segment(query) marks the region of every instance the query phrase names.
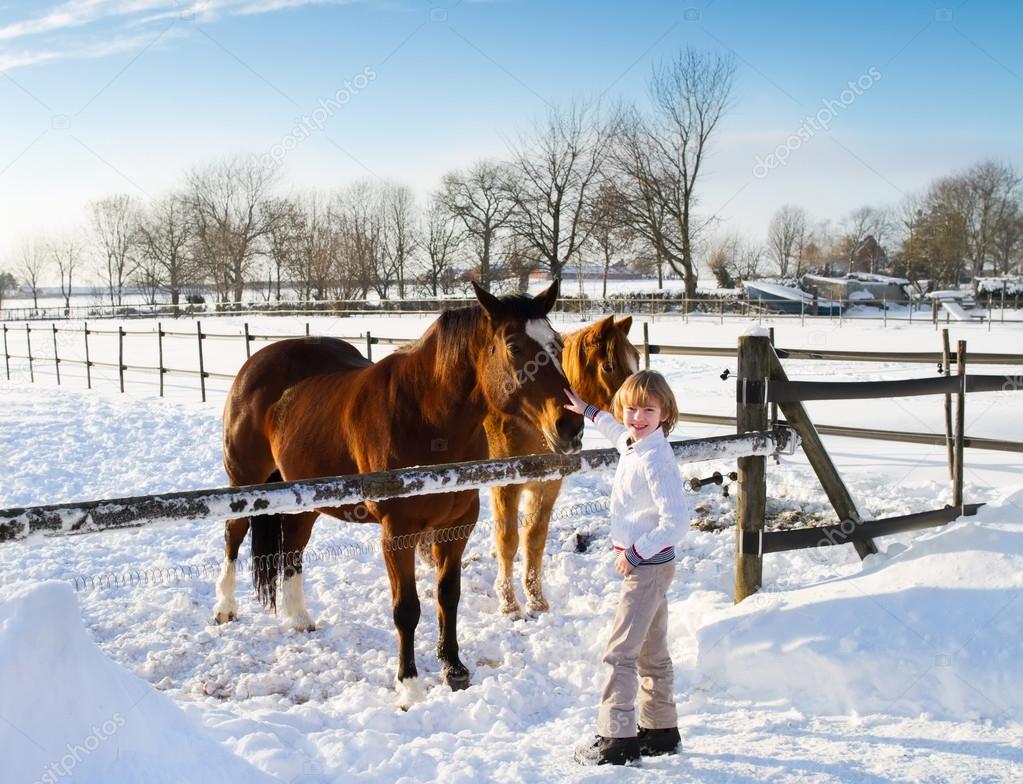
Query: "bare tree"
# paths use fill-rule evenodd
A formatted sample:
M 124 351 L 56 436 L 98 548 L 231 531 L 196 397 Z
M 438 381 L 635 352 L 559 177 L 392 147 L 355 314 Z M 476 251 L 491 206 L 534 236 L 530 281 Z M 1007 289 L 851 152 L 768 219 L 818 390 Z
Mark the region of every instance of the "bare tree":
M 511 185 L 515 206 L 511 221 L 513 231 L 525 241 L 527 250 L 541 259 L 553 278 L 560 277 L 563 266 L 575 255 L 587 240 L 592 226 L 587 217 L 608 152 L 610 134 L 601 122 L 599 104 L 586 102 L 575 102 L 563 107 L 550 107 L 543 121 L 538 122 L 530 135 L 521 139 L 513 154 Z
M 983 271 L 984 262 L 995 257 L 998 234 L 1018 215 L 1021 192 L 1021 176 L 1012 165 L 989 161 L 985 161 L 975 165 L 962 175 L 969 193 L 968 208 L 965 215 L 967 250 L 972 273 L 976 275 Z
M 515 203 L 510 194 L 509 183 L 509 170 L 503 165 L 488 161 L 479 161 L 467 171 L 450 173 L 444 177 L 440 199 L 448 211 L 461 222 L 465 229 L 465 236 L 472 245 L 478 264 L 479 284 L 489 291 L 492 281 L 492 270 L 491 266 L 500 232 L 508 225 Z
M 99 253 L 98 272 L 108 291 L 111 306 L 122 305 L 124 288 L 137 267 L 136 247 L 139 206 L 134 198 L 126 194 L 116 194 L 91 203 L 91 223 Z
M 635 234 L 630 226 L 623 218 L 623 211 L 618 191 L 604 182 L 599 188 L 589 208 L 587 220 L 590 232 L 589 240 L 598 252 L 602 267 L 602 297 L 606 298 L 609 271 L 614 263 L 634 244 Z
M 451 270 L 455 254 L 461 240 L 458 224 L 436 194 L 430 202 L 425 219 L 424 241 L 423 245 L 426 258 L 426 266 L 424 276 L 424 284 L 435 298 L 440 292 L 449 293 L 445 286 L 450 277 L 447 273 Z
M 241 302 L 251 268 L 270 229 L 269 215 L 261 206 L 268 199 L 275 180 L 275 172 L 250 159 L 234 158 L 194 170 L 187 175 L 188 189 L 196 224 L 196 246 L 201 255 L 199 260 L 213 279 L 221 301 L 231 298 L 234 302 Z
M 65 315 L 69 313 L 73 281 L 73 276 L 80 263 L 83 249 L 82 244 L 77 238 L 71 235 L 66 235 L 49 244 L 49 254 L 58 272 L 60 279 L 61 294 L 65 302 Z
M 1023 207 L 1017 204 L 1007 210 L 1003 218 L 996 226 L 992 236 L 993 256 L 997 271 L 1003 275 L 1008 275 L 1023 253 Z
M 324 300 L 330 292 L 344 299 L 351 295 L 351 280 L 342 274 L 339 257 L 341 252 L 341 235 L 338 216 L 329 207 L 326 198 L 314 192 L 306 195 L 296 201 L 296 234 L 298 241 L 295 253 L 291 256 L 287 272 L 292 283 L 298 290 L 303 300 Z
M 768 248 L 777 266 L 780 277 L 789 277 L 790 268 L 794 266 L 794 275 L 798 278 L 802 273 L 801 264 L 807 229 L 807 215 L 803 208 L 791 205 L 784 205 L 776 211 L 770 222 L 768 230 Z
M 418 229 L 415 199 L 410 188 L 404 185 L 388 185 L 383 188 L 382 197 L 383 221 L 383 253 L 390 277 L 396 280 L 399 300 L 406 297 L 406 269 L 413 254 L 419 246 L 421 241 Z
M 304 239 L 305 222 L 299 206 L 293 198 L 273 198 L 265 201 L 261 206 L 267 227 L 266 247 L 270 265 L 270 273 L 268 277 L 267 301 L 274 297 L 277 302 L 281 302 L 282 272 L 294 267 Z
M 5 298 L 8 292 L 17 290 L 17 282 L 14 276 L 9 272 L 0 270 L 0 307 L 2 307 Z
M 156 291 L 163 291 L 169 294 L 172 305 L 178 305 L 183 288 L 194 283 L 197 276 L 191 252 L 195 235 L 196 226 L 187 194 L 172 193 L 158 199 L 142 213 L 137 229 L 137 238 L 139 265 L 137 276 L 139 282 L 143 287 L 152 291 L 154 300 Z
M 765 255 L 765 247 L 759 244 L 747 240 L 734 233 L 723 236 L 711 243 L 708 258 L 708 265 L 722 288 L 733 288 L 745 281 L 757 279 L 761 276 Z
M 650 83 L 653 113 L 647 118 L 634 108 L 626 107 L 619 114 L 614 152 L 617 175 L 613 180 L 619 188 L 630 225 L 654 248 L 656 252 L 684 281 L 689 298 L 695 297 L 698 276 L 694 255 L 697 238 L 714 217 L 697 220 L 695 209 L 698 203 L 697 185 L 702 174 L 711 139 L 721 118 L 729 107 L 735 69 L 734 61 L 729 57 L 702 54 L 687 48 L 673 60 L 654 69 Z
M 385 261 L 383 213 L 379 188 L 367 180 L 351 184 L 335 198 L 333 213 L 340 243 L 338 273 L 339 295 L 350 296 L 352 292 L 359 291 L 364 298 L 372 287 L 384 298 L 392 281 Z
M 41 281 L 46 272 L 49 260 L 46 248 L 42 241 L 35 239 L 26 239 L 19 246 L 16 271 L 24 283 L 28 287 L 33 299 L 33 308 L 38 310 L 38 295 L 41 288 Z

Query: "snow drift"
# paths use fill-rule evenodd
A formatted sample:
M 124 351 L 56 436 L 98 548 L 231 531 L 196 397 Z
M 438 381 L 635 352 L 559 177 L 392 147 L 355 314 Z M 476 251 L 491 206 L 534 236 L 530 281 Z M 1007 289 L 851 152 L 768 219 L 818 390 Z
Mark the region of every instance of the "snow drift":
M 162 693 L 104 656 L 87 635 L 73 591 L 67 584 L 53 581 L 0 590 L 0 732 L 0 748 L 19 751 L 6 755 L 3 781 L 53 783 L 67 780 L 113 784 L 120 782 L 211 782 L 234 781 L 259 782 L 272 780 L 205 735 L 201 728 Z

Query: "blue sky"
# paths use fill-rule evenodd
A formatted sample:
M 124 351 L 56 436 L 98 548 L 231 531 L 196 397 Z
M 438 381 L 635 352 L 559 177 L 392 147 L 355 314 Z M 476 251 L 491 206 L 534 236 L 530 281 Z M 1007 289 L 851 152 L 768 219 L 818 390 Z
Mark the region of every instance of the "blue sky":
M 481 157 L 503 156 L 510 141 L 550 104 L 584 95 L 643 100 L 651 66 L 688 45 L 736 57 L 734 107 L 721 125 L 701 190 L 703 211 L 721 216 L 722 226 L 762 238 L 772 211 L 785 202 L 804 205 L 814 217 L 838 219 L 861 204 L 892 205 L 942 175 L 987 157 L 1023 164 L 1019 132 L 1023 118 L 1023 12 L 1015 2 L 889 2 L 770 3 L 693 0 L 680 2 L 418 2 L 394 0 L 342 3 L 277 0 L 0 2 L 0 266 L 22 236 L 70 229 L 84 221 L 86 202 L 115 191 L 154 196 L 181 183 L 186 169 L 231 154 L 266 154 L 323 101 L 347 89 L 346 102 L 284 159 L 282 187 L 332 188 L 365 177 L 404 181 L 425 198 L 445 172 Z M 828 102 L 843 102 L 825 129 L 801 141 L 782 167 L 753 169 Z M 857 80 L 867 89 L 842 93 Z

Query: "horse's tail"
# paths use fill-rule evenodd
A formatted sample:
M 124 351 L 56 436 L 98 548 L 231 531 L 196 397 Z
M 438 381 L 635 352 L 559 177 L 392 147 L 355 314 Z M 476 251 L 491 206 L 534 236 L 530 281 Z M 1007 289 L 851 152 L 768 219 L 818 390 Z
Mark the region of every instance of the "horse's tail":
M 283 514 L 269 514 L 250 517 L 252 569 L 252 578 L 257 597 L 263 605 L 276 611 L 277 591 L 277 583 L 283 556 Z
M 282 514 L 255 515 L 250 517 L 252 576 L 254 589 L 260 602 L 276 612 L 277 584 L 284 556 L 284 523 Z M 281 481 L 281 474 L 277 470 L 265 481 L 269 482 Z

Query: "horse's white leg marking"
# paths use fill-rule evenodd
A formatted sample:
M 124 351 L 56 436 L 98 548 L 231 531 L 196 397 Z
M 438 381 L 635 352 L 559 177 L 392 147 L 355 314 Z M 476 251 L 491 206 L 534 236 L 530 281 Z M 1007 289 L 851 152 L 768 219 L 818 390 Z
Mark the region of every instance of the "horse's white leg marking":
M 219 624 L 235 618 L 237 611 L 235 588 L 236 584 L 236 563 L 225 556 L 216 586 L 216 593 L 217 601 L 215 607 L 215 619 Z
M 304 631 L 314 629 L 315 625 L 305 606 L 302 576 L 301 572 L 288 571 L 283 580 L 283 587 L 282 591 L 285 614 L 289 623 L 293 628 Z
M 398 694 L 398 706 L 401 710 L 406 711 L 414 704 L 423 700 L 425 696 L 421 688 L 418 677 L 412 677 L 395 681 Z

